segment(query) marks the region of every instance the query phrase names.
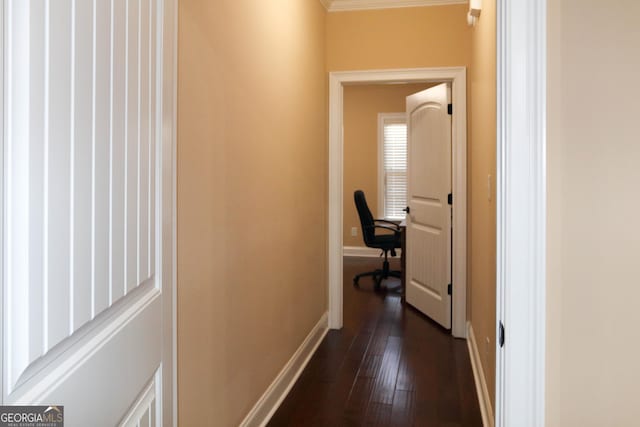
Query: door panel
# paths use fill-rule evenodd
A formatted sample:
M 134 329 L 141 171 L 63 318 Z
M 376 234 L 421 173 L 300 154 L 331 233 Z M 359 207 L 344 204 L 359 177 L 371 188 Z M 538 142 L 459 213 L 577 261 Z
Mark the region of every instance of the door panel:
M 49 352 L 29 367 L 5 402 L 9 404 L 18 403 L 59 403 L 65 406 L 65 426 L 106 425 L 116 425 L 129 409 L 150 379 L 155 377 L 160 365 L 161 331 L 157 326 L 161 319 L 161 293 L 151 282 L 142 286 L 128 297 L 127 305 L 123 301 Z
M 451 298 L 448 294 L 448 286 L 451 281 L 451 209 L 448 203 L 448 195 L 451 191 L 451 120 L 447 110 L 448 98 L 447 84 L 443 84 L 407 97 L 408 137 L 408 203 L 411 211 L 407 217 L 407 275 L 406 298 L 409 303 L 446 328 L 451 328 Z
M 156 420 L 157 402 L 156 397 L 158 382 L 155 377 L 147 386 L 129 412 L 118 426 L 125 427 L 144 427 L 156 425 Z
M 71 190 L 71 116 L 71 44 L 71 1 L 63 0 L 56 6 L 47 10 L 44 2 L 30 4 L 32 13 L 41 13 L 44 32 L 42 45 L 32 45 L 32 57 L 43 56 L 43 63 L 48 62 L 49 74 L 43 66 L 42 78 L 45 82 L 40 93 L 30 93 L 34 106 L 38 104 L 37 96 L 44 101 L 46 109 L 43 113 L 44 121 L 41 138 L 32 132 L 33 138 L 26 134 L 18 138 L 12 136 L 12 130 L 20 131 L 25 128 L 25 120 L 36 120 L 35 113 L 24 119 L 15 117 L 13 121 L 8 113 L 6 123 L 9 148 L 22 140 L 25 147 L 42 140 L 43 169 L 44 175 L 42 192 L 44 204 L 43 226 L 46 230 L 40 238 L 46 249 L 43 261 L 44 278 L 42 291 L 45 298 L 43 310 L 46 320 L 41 327 L 44 331 L 44 353 L 68 336 L 71 310 L 69 291 L 71 276 L 69 257 L 71 249 Z M 18 93 L 29 90 L 29 80 L 8 86 L 8 90 Z M 7 190 L 24 188 L 26 183 L 14 181 L 12 185 L 7 182 Z M 7 8 L 26 8 L 27 3 L 7 2 Z M 15 71 L 29 76 L 28 64 L 23 64 Z M 34 262 L 32 269 L 27 265 L 20 267 L 20 271 L 31 271 L 38 268 Z M 55 51 L 55 61 L 46 61 L 47 51 L 49 56 Z M 6 164 L 20 164 L 18 160 L 5 159 Z M 11 62 L 11 52 L 4 59 L 8 67 Z M 9 283 L 19 283 L 20 279 L 7 277 Z M 32 239 L 30 243 L 35 250 L 39 242 Z M 30 150 L 33 156 L 38 156 L 38 149 Z M 4 22 L 11 19 L 9 9 Z M 11 106 L 12 98 L 7 96 L 6 102 Z M 13 202 L 7 193 L 8 206 Z M 23 38 L 15 37 L 13 41 L 17 43 Z M 29 233 L 26 229 L 21 229 L 20 234 Z M 29 333 L 40 326 L 34 324 Z M 36 198 L 36 191 L 34 187 L 32 198 Z M 29 51 L 30 47 L 26 42 L 24 48 Z M 38 286 L 33 280 L 29 286 Z M 20 307 L 27 306 L 26 300 Z M 24 206 L 25 213 L 30 208 Z M 38 222 L 32 220 L 33 227 Z M 56 306 L 56 310 L 48 309 Z M 33 177 L 32 183 L 38 178 Z M 32 80 L 37 80 L 35 74 Z
M 160 209 L 163 168 L 160 161 L 160 101 L 158 81 L 160 58 L 157 26 L 162 17 L 160 0 L 111 0 L 82 1 L 58 0 L 54 2 L 6 1 L 3 19 L 6 37 L 4 54 L 5 72 L 4 204 L 3 275 L 2 398 L 4 403 L 53 403 L 65 406 L 66 425 L 116 425 L 122 420 L 151 381 L 158 386 L 162 381 L 162 338 L 164 289 L 160 267 L 162 230 L 156 227 L 166 213 Z M 152 399 L 163 401 L 158 388 Z M 161 416 L 146 417 L 161 422 Z

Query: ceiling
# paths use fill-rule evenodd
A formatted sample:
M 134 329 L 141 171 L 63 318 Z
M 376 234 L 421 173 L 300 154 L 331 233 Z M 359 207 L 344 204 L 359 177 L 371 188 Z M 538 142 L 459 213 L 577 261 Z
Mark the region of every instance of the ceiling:
M 381 9 L 407 7 L 428 6 L 455 4 L 466 4 L 468 0 L 320 0 L 327 10 L 331 12 L 340 11 L 375 9 Z

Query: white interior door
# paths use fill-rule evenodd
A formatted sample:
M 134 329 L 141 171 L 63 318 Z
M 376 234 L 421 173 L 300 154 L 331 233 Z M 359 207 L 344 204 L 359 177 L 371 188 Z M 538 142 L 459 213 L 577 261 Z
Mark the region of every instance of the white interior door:
M 3 124 L 2 352 L 2 400 L 4 404 L 64 405 L 65 426 L 171 425 L 171 405 L 166 405 L 172 382 L 170 313 L 171 302 L 171 180 L 170 140 L 163 132 L 163 2 L 159 0 L 58 0 L 54 1 L 12 0 L 3 2 L 4 63 Z
M 408 167 L 408 205 L 406 245 L 406 301 L 447 329 L 451 328 L 451 296 L 448 291 L 451 280 L 451 207 L 448 203 L 448 196 L 451 192 L 451 117 L 448 113 L 449 95 L 450 91 L 447 84 L 442 84 L 407 97 Z

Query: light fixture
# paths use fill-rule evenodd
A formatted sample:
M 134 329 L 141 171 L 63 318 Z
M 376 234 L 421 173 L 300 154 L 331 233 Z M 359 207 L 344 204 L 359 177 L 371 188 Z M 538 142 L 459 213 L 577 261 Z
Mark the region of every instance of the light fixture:
M 480 15 L 482 7 L 482 0 L 469 0 L 469 10 L 467 16 L 467 21 L 469 26 L 475 26 Z

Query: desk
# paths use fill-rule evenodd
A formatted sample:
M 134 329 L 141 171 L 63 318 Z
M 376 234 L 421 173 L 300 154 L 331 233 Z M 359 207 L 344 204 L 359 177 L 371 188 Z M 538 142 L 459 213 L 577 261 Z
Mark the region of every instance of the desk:
M 406 218 L 399 223 L 401 234 L 401 287 L 401 303 L 403 304 L 405 303 L 406 287 Z

